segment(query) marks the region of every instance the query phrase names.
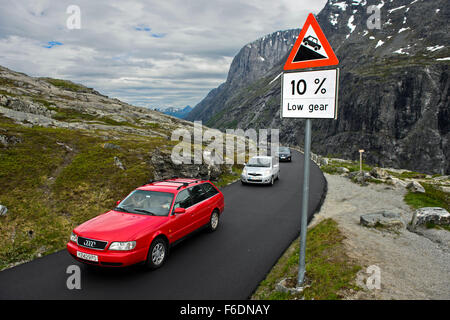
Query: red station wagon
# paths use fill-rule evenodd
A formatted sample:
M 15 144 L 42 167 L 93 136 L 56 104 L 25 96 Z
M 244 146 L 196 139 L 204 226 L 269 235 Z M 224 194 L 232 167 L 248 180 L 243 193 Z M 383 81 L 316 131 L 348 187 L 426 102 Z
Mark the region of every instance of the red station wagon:
M 206 180 L 184 179 L 177 178 L 153 182 L 138 188 L 132 192 L 122 201 L 117 201 L 117 207 L 82 224 L 73 230 L 67 248 L 69 252 L 76 260 L 88 264 L 109 267 L 119 267 L 142 263 L 152 269 L 162 266 L 168 254 L 170 246 L 182 239 L 199 228 L 205 227 L 214 232 L 218 228 L 220 216 L 224 209 L 224 198 L 222 193 L 210 182 Z

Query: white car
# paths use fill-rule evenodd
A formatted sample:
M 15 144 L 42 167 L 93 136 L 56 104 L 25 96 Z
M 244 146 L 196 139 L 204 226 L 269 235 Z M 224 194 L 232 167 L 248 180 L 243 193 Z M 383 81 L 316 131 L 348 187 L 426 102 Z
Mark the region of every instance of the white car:
M 257 156 L 251 158 L 248 163 L 246 163 L 241 176 L 241 182 L 244 184 L 248 183 L 261 184 L 268 184 L 273 185 L 275 180 L 279 179 L 280 174 L 279 165 L 278 161 L 274 158 L 269 156 Z

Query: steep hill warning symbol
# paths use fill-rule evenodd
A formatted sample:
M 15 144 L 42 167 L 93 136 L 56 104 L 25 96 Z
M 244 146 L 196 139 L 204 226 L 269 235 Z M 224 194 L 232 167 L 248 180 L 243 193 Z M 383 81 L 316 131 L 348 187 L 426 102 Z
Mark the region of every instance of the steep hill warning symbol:
M 310 13 L 296 41 L 283 69 L 286 70 L 292 70 L 306 68 L 337 65 L 339 62 L 331 47 L 316 20 L 313 14 Z

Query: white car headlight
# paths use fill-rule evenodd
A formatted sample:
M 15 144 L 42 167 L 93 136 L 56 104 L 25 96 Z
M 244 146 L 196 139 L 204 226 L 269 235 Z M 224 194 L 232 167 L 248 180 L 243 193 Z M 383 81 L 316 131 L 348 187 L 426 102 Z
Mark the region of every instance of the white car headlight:
M 242 170 L 242 175 L 247 175 L 247 167 L 244 167 L 243 172 Z
M 136 245 L 136 241 L 130 241 L 128 242 L 114 242 L 110 244 L 109 250 L 112 250 L 125 251 L 134 249 Z
M 70 240 L 76 243 L 77 243 L 78 236 L 72 232 L 70 236 Z
M 265 170 L 264 173 L 265 176 L 270 175 L 271 175 L 271 170 Z

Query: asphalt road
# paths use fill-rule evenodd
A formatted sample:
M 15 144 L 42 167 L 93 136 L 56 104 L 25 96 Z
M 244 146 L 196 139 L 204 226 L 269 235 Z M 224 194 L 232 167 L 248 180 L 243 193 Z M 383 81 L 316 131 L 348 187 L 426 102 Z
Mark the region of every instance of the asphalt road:
M 223 189 L 226 207 L 218 229 L 215 233 L 198 232 L 173 248 L 164 266 L 156 271 L 147 271 L 139 267 L 93 270 L 76 261 L 64 250 L 0 272 L 0 299 L 204 299 L 247 299 L 253 292 L 292 241 L 299 235 L 300 223 L 303 167 L 303 156 L 294 151 L 292 163 L 280 163 L 281 177 L 272 187 L 262 186 L 244 186 L 239 183 L 235 183 Z M 320 169 L 312 162 L 310 184 L 309 219 L 318 206 L 325 193 L 326 181 Z M 68 265 L 81 265 L 81 290 L 69 290 L 65 284 L 69 276 L 66 272 Z

